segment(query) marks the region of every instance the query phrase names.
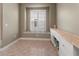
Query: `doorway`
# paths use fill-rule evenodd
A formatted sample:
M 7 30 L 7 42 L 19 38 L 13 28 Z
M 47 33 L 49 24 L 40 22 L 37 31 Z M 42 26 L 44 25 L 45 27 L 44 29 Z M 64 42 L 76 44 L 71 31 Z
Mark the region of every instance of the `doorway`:
M 40 33 L 38 32 L 42 33 L 40 32 L 46 32 L 47 30 L 48 25 L 47 27 L 48 23 L 48 9 L 46 8 L 28 8 L 27 11 L 27 24 L 28 30 L 29 32 Z

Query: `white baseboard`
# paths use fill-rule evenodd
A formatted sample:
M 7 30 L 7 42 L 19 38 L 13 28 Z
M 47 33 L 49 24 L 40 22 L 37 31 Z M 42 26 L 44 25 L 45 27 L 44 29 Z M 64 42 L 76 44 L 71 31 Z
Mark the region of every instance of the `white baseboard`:
M 2 48 L 0 48 L 0 51 L 2 51 L 8 48 L 17 42 L 19 39 L 16 39 L 16 40 L 10 43 Z
M 20 40 L 50 40 L 50 38 L 20 38 Z

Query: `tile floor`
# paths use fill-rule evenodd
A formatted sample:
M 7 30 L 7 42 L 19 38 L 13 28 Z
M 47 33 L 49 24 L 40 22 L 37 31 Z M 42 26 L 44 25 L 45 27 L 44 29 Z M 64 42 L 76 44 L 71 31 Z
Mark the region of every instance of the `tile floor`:
M 25 40 L 21 39 L 17 41 L 17 42 L 6 49 L 2 51 L 0 51 L 0 56 L 57 56 L 58 54 L 58 49 L 54 47 L 53 46 L 50 40 Z M 42 37 L 41 39 L 43 39 Z M 26 38 L 25 37 L 25 39 L 26 39 Z M 33 37 L 33 39 L 34 39 L 34 38 Z M 37 37 L 37 39 L 38 39 L 38 38 Z

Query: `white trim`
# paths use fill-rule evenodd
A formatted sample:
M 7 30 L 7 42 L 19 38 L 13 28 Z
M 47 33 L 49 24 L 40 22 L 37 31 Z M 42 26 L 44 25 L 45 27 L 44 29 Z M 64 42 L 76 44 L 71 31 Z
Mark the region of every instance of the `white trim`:
M 18 40 L 50 40 L 50 38 L 21 38 Z
M 0 48 L 0 51 L 2 51 L 8 48 L 17 42 L 19 39 L 16 39 L 16 40 L 10 43 L 2 48 Z
M 50 32 L 24 32 L 21 34 L 25 34 L 29 33 L 32 34 L 30 33 L 35 34 L 50 34 Z

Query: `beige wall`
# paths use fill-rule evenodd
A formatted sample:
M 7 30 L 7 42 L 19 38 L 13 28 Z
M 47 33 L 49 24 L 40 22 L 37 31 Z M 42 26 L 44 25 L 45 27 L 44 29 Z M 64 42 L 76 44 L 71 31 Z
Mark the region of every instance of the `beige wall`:
M 58 28 L 60 28 L 66 31 L 68 31 L 79 35 L 79 4 L 68 4 L 64 3 L 66 4 L 57 4 L 57 22 Z
M 26 26 L 26 19 L 27 21 L 26 14 L 26 8 L 29 7 L 49 7 L 49 20 L 48 18 L 49 22 L 49 28 L 54 26 L 52 25 L 55 24 L 56 24 L 56 4 L 41 4 L 37 3 L 39 4 L 33 3 L 35 4 L 31 3 L 26 3 L 28 4 L 20 4 L 20 33 L 26 32 L 27 27 Z
M 0 2 L 0 48 L 1 46 L 1 28 L 2 30 L 1 26 L 2 28 L 1 24 L 2 16 L 1 18 L 2 14 L 1 16 L 2 12 L 2 4 Z
M 19 20 L 18 17 L 19 19 L 18 15 L 19 17 L 18 13 L 19 11 L 18 7 L 18 4 L 13 3 L 9 4 L 11 3 L 4 3 L 3 6 L 3 25 L 2 23 L 3 27 L 3 35 L 2 33 L 3 37 L 2 42 L 2 46 L 4 46 L 13 41 L 17 38 L 18 34 L 18 27 L 19 25 L 18 26 L 19 22 L 18 24 Z

